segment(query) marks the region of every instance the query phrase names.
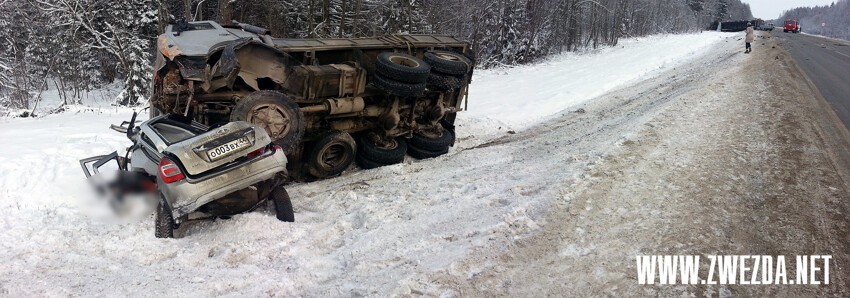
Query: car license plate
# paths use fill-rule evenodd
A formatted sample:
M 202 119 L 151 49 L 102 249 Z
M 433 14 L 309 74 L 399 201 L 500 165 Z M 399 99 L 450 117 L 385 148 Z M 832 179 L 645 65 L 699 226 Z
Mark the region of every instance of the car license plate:
M 243 137 L 238 139 L 209 150 L 205 152 L 211 161 L 214 161 L 231 154 L 242 150 L 246 148 L 251 146 L 251 145 L 247 137 Z

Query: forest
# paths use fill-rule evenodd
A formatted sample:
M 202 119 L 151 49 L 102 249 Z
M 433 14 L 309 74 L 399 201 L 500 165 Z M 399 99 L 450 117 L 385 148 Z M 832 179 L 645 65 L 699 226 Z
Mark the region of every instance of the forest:
M 801 7 L 790 10 L 784 12 L 776 22 L 777 26 L 781 26 L 785 20 L 796 20 L 800 21 L 803 32 L 847 40 L 850 40 L 850 0 L 841 0 L 825 6 L 805 7 Z
M 152 55 L 156 36 L 169 24 L 181 20 L 213 20 L 223 23 L 236 21 L 268 28 L 274 36 L 300 38 L 349 38 L 390 34 L 427 33 L 453 35 L 473 43 L 478 67 L 486 68 L 531 63 L 554 54 L 616 45 L 621 38 L 693 32 L 705 29 L 714 21 L 747 20 L 752 18 L 750 7 L 738 0 L 261 0 L 0 0 L 0 106 L 15 109 L 32 109 L 47 88 L 58 90 L 63 104 L 79 104 L 83 93 L 111 84 L 118 84 L 122 89 L 114 104 L 132 106 L 146 103 L 150 92 Z

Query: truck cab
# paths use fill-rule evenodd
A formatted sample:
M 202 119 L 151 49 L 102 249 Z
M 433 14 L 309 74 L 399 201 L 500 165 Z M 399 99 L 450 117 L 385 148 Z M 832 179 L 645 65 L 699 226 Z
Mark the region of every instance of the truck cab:
M 783 31 L 787 33 L 787 32 L 798 33 L 800 32 L 800 26 L 799 21 L 795 20 L 786 20 L 785 22 Z

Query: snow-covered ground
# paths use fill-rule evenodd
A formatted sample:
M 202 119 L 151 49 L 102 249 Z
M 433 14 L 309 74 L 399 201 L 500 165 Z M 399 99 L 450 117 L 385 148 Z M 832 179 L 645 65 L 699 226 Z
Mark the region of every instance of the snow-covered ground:
M 37 115 L 44 115 L 53 112 L 60 107 L 64 107 L 64 110 L 76 111 L 90 109 L 104 109 L 113 106 L 122 88 L 119 83 L 110 84 L 94 90 L 81 90 L 78 94 L 74 95 L 72 91 L 59 92 L 56 85 L 53 81 L 49 81 L 45 90 L 32 95 L 36 98 L 30 102 L 30 109 L 11 109 L 0 107 L 0 117 L 16 117 L 26 112 L 31 112 Z M 80 104 L 74 104 L 75 101 Z
M 523 129 L 535 124 L 563 110 L 604 94 L 614 89 L 651 77 L 656 74 L 688 63 L 714 49 L 714 45 L 731 35 L 717 32 L 706 32 L 698 34 L 659 36 L 623 40 L 615 47 L 580 54 L 570 53 L 557 56 L 544 63 L 505 69 L 476 71 L 470 93 L 469 111 L 461 118 L 476 122 L 487 119 L 491 122 L 501 122 L 509 129 Z
M 665 98 L 640 104 L 619 100 L 593 101 L 598 96 L 652 78 L 663 81 L 658 75 L 686 78 L 701 69 L 721 66 L 720 61 L 738 49 L 736 35 L 708 32 L 699 34 L 662 36 L 623 41 L 618 47 L 577 55 L 565 55 L 537 65 L 477 72 L 469 96 L 469 110 L 459 115 L 459 142 L 447 156 L 429 160 L 409 160 L 405 163 L 367 171 L 352 170 L 337 178 L 312 183 L 288 186 L 296 211 L 296 224 L 279 223 L 267 209 L 222 220 L 189 224 L 178 232 L 178 239 L 155 239 L 151 218 L 139 223 L 113 225 L 97 222 L 79 211 L 87 190 L 77 159 L 122 149 L 129 144 L 123 136 L 108 129 L 109 124 L 129 119 L 130 110 L 109 108 L 83 109 L 35 119 L 0 119 L 0 208 L 7 211 L 0 219 L 0 296 L 64 295 L 85 296 L 191 296 L 201 295 L 276 296 L 346 296 L 402 294 L 456 295 L 461 293 L 435 285 L 425 277 L 435 271 L 472 278 L 489 265 L 461 261 L 477 250 L 497 250 L 508 243 L 529 237 L 546 225 L 546 214 L 551 207 L 571 203 L 570 189 L 591 173 L 591 169 L 664 106 Z M 672 87 L 662 86 L 652 92 L 678 92 Z M 580 254 L 583 248 L 574 246 L 564 254 Z M 580 109 L 598 111 L 599 115 L 572 111 Z M 556 129 L 567 130 L 560 134 L 545 133 Z

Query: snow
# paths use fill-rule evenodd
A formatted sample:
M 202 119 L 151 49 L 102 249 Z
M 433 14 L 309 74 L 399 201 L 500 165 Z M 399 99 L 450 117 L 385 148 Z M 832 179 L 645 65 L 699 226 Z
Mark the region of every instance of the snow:
M 552 59 L 546 63 L 512 68 L 476 71 L 470 93 L 469 111 L 463 116 L 478 120 L 482 118 L 500 121 L 507 127 L 513 129 L 524 129 L 567 108 L 580 104 L 624 85 L 648 78 L 652 74 L 675 68 L 705 54 L 716 43 L 730 35 L 713 31 L 698 34 L 665 35 L 623 40 L 615 48 L 608 48 L 584 54 L 568 53 Z
M 367 171 L 352 170 L 337 178 L 288 186 L 296 212 L 296 224 L 279 223 L 267 208 L 230 219 L 187 224 L 177 232 L 178 239 L 154 239 L 152 217 L 138 223 L 114 225 L 96 221 L 81 210 L 88 194 L 78 159 L 123 149 L 130 144 L 124 136 L 108 129 L 109 124 L 130 119 L 130 109 L 73 107 L 70 112 L 38 118 L 0 118 L 0 208 L 6 211 L 0 222 L 0 296 L 151 296 L 228 295 L 251 296 L 347 296 L 427 293 L 453 295 L 452 291 L 436 291 L 420 274 L 444 270 L 456 275 L 477 276 L 482 269 L 457 262 L 475 250 L 526 237 L 540 229 L 549 206 L 568 203 L 573 199 L 564 193 L 597 162 L 623 132 L 606 132 L 603 141 L 584 144 L 574 153 L 561 151 L 565 139 L 520 139 L 508 145 L 475 147 L 505 135 L 507 130 L 530 130 L 564 110 L 592 104 L 594 97 L 691 62 L 733 37 L 713 32 L 699 34 L 658 36 L 624 41 L 617 47 L 578 55 L 564 55 L 539 65 L 478 71 L 470 91 L 469 111 L 459 114 L 459 142 L 447 156 L 421 161 L 409 159 L 405 163 Z M 577 256 L 589 253 L 594 247 L 574 245 L 564 248 L 563 255 Z M 612 120 L 600 119 L 599 123 L 578 123 L 578 127 L 593 133 Z
M 101 109 L 109 107 L 115 103 L 115 99 L 123 88 L 116 83 L 112 83 L 101 88 L 89 91 L 83 90 L 75 97 L 70 90 L 65 92 L 69 102 L 68 110 L 77 111 L 88 109 Z M 55 82 L 50 81 L 47 85 L 47 89 L 40 93 L 39 98 L 35 99 L 30 103 L 31 109 L 9 109 L 4 107 L 0 107 L 0 117 L 13 117 L 18 116 L 25 112 L 33 111 L 37 115 L 44 115 L 54 110 L 63 105 L 63 98 L 58 90 Z M 75 106 L 71 103 L 75 100 L 80 102 L 81 106 Z M 34 111 L 31 107 L 35 107 Z

